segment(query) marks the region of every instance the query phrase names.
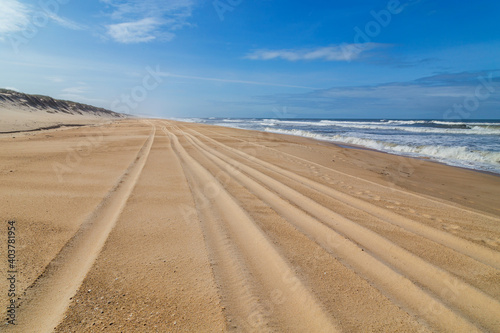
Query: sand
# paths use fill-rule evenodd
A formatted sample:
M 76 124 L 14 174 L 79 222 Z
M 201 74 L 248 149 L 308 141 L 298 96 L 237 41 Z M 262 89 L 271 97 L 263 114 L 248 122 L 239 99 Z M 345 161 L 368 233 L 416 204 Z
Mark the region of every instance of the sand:
M 36 110 L 31 110 L 8 107 L 9 108 L 0 108 L 0 134 L 14 134 L 19 132 L 36 131 L 42 129 L 46 129 L 64 127 L 75 127 L 92 124 L 101 124 L 112 121 L 112 118 L 108 118 L 90 115 L 64 114 L 53 115 L 53 114 L 47 112 Z
M 32 95 L 10 90 L 0 89 L 0 134 L 11 134 L 19 132 L 35 131 L 41 129 L 45 129 L 86 125 L 93 124 L 100 124 L 114 120 L 130 117 L 130 116 L 118 113 L 105 109 L 89 105 L 62 100 L 55 99 L 48 96 L 36 95 Z
M 449 332 L 500 331 L 500 177 L 426 161 L 400 157 L 369 150 L 348 148 L 304 138 L 164 120 L 128 119 L 84 126 L 0 135 L 1 272 L 9 270 L 7 258 L 8 221 L 15 221 L 16 271 L 16 326 L 2 323 L 0 330 L 8 332 L 215 332 L 219 331 L 280 332 Z M 6 318 L 10 283 L 2 272 L 0 283 L 0 305 Z

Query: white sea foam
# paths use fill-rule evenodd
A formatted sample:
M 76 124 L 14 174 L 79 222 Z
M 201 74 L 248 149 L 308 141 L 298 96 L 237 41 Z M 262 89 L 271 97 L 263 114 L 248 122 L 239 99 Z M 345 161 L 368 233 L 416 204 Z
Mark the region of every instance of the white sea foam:
M 240 119 L 224 119 L 221 121 L 231 123 L 241 123 L 245 121 L 246 120 Z
M 373 122 L 360 122 L 338 121 L 332 121 L 322 120 L 319 126 L 329 125 L 344 128 L 368 129 L 375 130 L 384 130 L 401 131 L 417 133 L 452 134 L 477 135 L 500 135 L 500 125 L 495 127 L 495 124 L 481 123 L 447 123 L 448 126 L 464 126 L 464 128 L 448 128 L 426 127 L 418 127 L 400 126 L 403 125 L 419 124 L 430 123 L 427 121 L 389 121 L 385 123 Z M 400 125 L 395 127 L 394 124 Z
M 417 157 L 423 157 L 452 165 L 500 173 L 500 121 L 476 121 L 420 120 L 350 120 L 306 119 L 245 119 L 223 118 L 207 119 L 191 118 L 179 120 L 219 125 L 236 128 L 263 130 L 271 132 L 296 135 L 316 139 L 361 146 L 395 154 Z
M 416 121 L 410 120 L 406 121 L 400 120 L 374 121 L 347 121 L 325 120 L 310 121 L 306 120 L 263 119 L 256 121 L 251 121 L 263 126 L 271 126 L 276 127 L 280 126 L 303 127 L 307 126 L 316 127 L 334 127 L 348 129 L 382 130 L 393 131 L 400 131 L 416 133 L 453 134 L 476 135 L 500 135 L 500 123 L 472 123 L 452 122 L 417 120 Z M 425 127 L 424 124 L 444 125 L 442 127 Z M 242 120 L 224 120 L 224 122 L 246 122 Z M 408 126 L 417 124 L 421 126 Z
M 262 124 L 264 125 L 268 125 L 272 126 L 281 125 L 302 126 L 326 126 L 326 124 L 323 124 L 319 121 L 313 121 L 293 120 L 269 119 L 263 119 Z
M 272 128 L 266 128 L 265 130 L 270 132 L 300 136 L 334 142 L 339 142 L 373 149 L 386 152 L 417 157 L 427 157 L 448 164 L 465 167 L 476 167 L 480 165 L 481 169 L 497 172 L 500 172 L 500 152 L 473 150 L 468 147 L 462 146 L 424 145 L 419 146 L 399 144 L 392 142 L 350 136 L 338 135 L 325 135 L 297 129 L 288 130 Z
M 474 135 L 500 135 L 500 128 L 487 127 L 479 126 L 473 126 L 469 128 L 441 128 L 419 127 L 404 127 L 394 128 L 394 130 L 406 131 L 409 132 L 420 133 L 451 134 Z
M 451 121 L 429 120 L 385 120 L 381 122 L 383 122 L 391 124 L 406 125 L 423 124 L 436 124 L 440 125 L 461 126 L 473 125 L 484 126 L 500 126 L 500 123 L 484 122 L 469 122 Z

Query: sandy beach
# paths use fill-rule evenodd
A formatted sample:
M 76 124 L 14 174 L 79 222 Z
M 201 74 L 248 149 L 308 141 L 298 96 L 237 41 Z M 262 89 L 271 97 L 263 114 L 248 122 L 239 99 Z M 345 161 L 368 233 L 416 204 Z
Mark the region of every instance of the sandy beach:
M 350 148 L 306 138 L 157 119 L 125 119 L 89 125 L 0 135 L 1 272 L 15 271 L 15 280 L 0 279 L 0 303 L 4 317 L 0 330 L 7 332 L 265 332 L 500 332 L 500 176 L 367 150 Z M 15 286 L 15 325 L 6 325 L 10 298 L 7 291 Z M 14 239 L 16 264 L 10 268 L 5 250 L 10 239 Z M 9 235 L 8 226 L 16 227 Z

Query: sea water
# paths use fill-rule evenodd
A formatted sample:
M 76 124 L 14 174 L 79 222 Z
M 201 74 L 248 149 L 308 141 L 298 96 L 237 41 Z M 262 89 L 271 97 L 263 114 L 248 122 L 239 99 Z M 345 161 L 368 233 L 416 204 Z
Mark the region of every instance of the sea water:
M 445 120 L 394 120 L 380 119 L 372 120 L 296 119 L 285 119 L 199 118 L 179 119 L 180 120 L 216 125 L 300 136 L 336 143 L 359 146 L 394 154 L 431 159 L 445 164 L 500 174 L 500 120 Z

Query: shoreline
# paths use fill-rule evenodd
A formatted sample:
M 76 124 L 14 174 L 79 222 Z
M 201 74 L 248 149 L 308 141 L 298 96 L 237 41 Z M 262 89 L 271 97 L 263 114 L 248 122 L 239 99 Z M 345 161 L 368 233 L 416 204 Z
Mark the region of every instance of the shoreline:
M 261 133 L 270 133 L 280 135 L 302 138 L 333 145 L 340 148 L 353 149 L 376 152 L 415 160 L 428 162 L 469 171 L 476 172 L 493 176 L 500 177 L 500 173 L 450 164 L 436 160 L 431 157 L 422 157 L 400 154 L 376 149 L 359 145 L 351 144 L 330 140 L 324 140 L 316 138 L 312 138 L 299 135 L 280 133 L 270 131 L 251 129 L 247 129 L 228 126 L 191 122 L 166 118 L 142 118 L 127 116 L 130 119 L 134 119 L 139 120 L 144 119 L 153 120 L 163 120 L 174 121 L 187 124 L 195 124 L 225 128 L 229 128 L 248 131 L 253 131 Z M 73 127 L 81 127 L 101 125 L 114 122 L 118 122 L 124 119 L 114 119 L 104 118 L 97 120 L 94 118 L 89 118 L 80 124 L 62 123 L 58 122 L 54 125 L 30 129 L 0 132 L 0 139 L 13 134 L 27 134 L 45 131 L 49 131 L 59 129 L 70 129 Z M 432 119 L 420 119 L 423 121 L 429 121 Z M 373 119 L 365 119 L 368 120 L 375 120 Z
M 405 190 L 409 190 L 428 195 L 430 192 L 422 188 L 420 182 L 424 176 L 426 182 L 433 193 L 441 199 L 453 197 L 467 197 L 467 192 L 460 190 L 456 194 L 446 191 L 442 193 L 441 184 L 445 183 L 448 187 L 451 183 L 458 188 L 462 188 L 461 183 L 477 176 L 491 177 L 491 181 L 498 182 L 500 178 L 498 174 L 480 170 L 455 166 L 428 159 L 421 159 L 414 157 L 394 154 L 369 148 L 361 147 L 359 149 L 352 147 L 344 148 L 331 141 L 322 140 L 294 135 L 230 127 L 208 124 L 204 124 L 176 121 L 187 125 L 194 124 L 201 126 L 215 127 L 221 129 L 243 131 L 254 134 L 258 137 L 267 136 L 276 136 L 284 138 L 284 141 L 289 141 L 302 143 L 306 142 L 310 144 L 328 147 L 334 147 L 351 151 L 349 154 L 350 158 L 354 157 L 356 151 L 368 154 L 367 156 L 363 155 L 355 163 L 362 165 L 364 170 L 370 169 L 380 183 L 390 183 L 397 187 L 401 186 Z M 467 201 L 459 200 L 460 204 L 472 205 Z M 429 178 L 435 180 L 431 182 L 427 182 Z M 461 176 L 450 176 L 457 174 Z
M 421 157 L 394 153 L 354 144 L 350 144 L 336 141 L 313 138 L 292 134 L 278 133 L 269 131 L 239 128 L 235 127 L 201 123 L 189 122 L 179 120 L 175 120 L 167 118 L 133 118 L 129 117 L 129 119 L 134 119 L 163 120 L 174 121 L 187 124 L 195 124 L 218 127 L 225 128 L 229 128 L 248 131 L 253 131 L 261 133 L 270 133 L 280 135 L 302 138 L 333 145 L 340 148 L 353 149 L 376 152 L 415 160 L 428 162 L 469 171 L 476 172 L 493 176 L 500 177 L 500 173 L 484 170 L 476 169 L 449 164 L 436 160 L 431 157 Z M 89 120 L 85 123 L 80 124 L 62 123 L 45 127 L 22 130 L 16 130 L 4 132 L 0 132 L 0 138 L 3 138 L 13 134 L 27 134 L 64 128 L 81 127 L 101 125 L 111 122 L 122 121 L 119 119 L 108 119 L 104 118 L 98 121 L 94 119 Z M 421 119 L 425 121 L 429 119 Z
M 496 172 L 485 170 L 477 169 L 461 166 L 450 164 L 436 160 L 431 157 L 422 157 L 400 154 L 376 149 L 359 145 L 351 144 L 330 140 L 325 140 L 298 135 L 281 133 L 277 132 L 253 129 L 240 128 L 236 127 L 218 125 L 192 122 L 188 122 L 180 120 L 173 120 L 174 121 L 180 122 L 188 124 L 196 124 L 209 126 L 213 126 L 225 128 L 230 128 L 242 130 L 253 131 L 263 133 L 273 133 L 271 134 L 290 136 L 303 138 L 325 143 L 329 143 L 338 147 L 350 149 L 356 149 L 368 151 L 372 151 L 380 153 L 423 161 L 430 162 L 455 168 L 476 172 L 482 173 L 494 176 L 500 177 L 500 172 Z M 421 119 L 426 121 L 430 119 L 428 119 Z M 167 118 L 165 120 L 172 120 Z M 365 119 L 368 120 L 374 120 L 372 119 Z M 350 118 L 345 120 L 351 120 Z

